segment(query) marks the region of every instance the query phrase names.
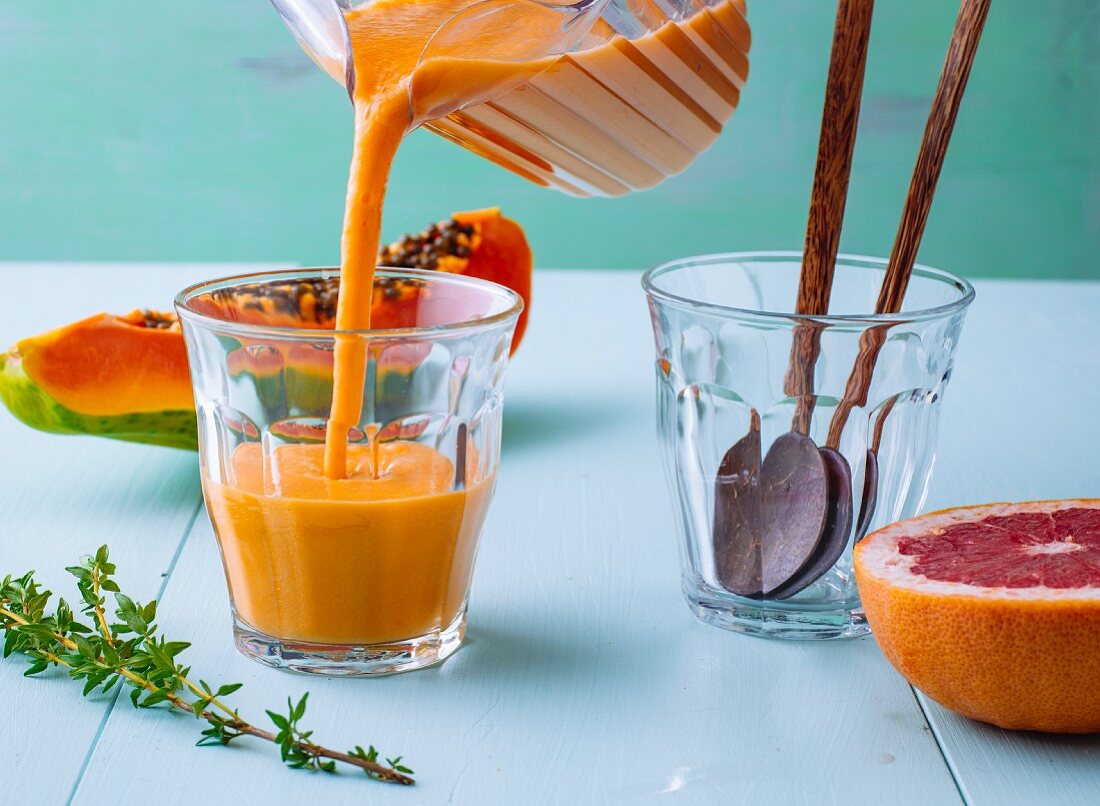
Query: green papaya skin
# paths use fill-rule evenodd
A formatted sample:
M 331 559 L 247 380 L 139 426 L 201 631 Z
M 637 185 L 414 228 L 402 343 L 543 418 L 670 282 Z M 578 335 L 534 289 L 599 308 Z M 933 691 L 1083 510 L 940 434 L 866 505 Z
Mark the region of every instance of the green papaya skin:
M 89 415 L 64 407 L 41 389 L 24 371 L 20 354 L 14 350 L 0 355 L 0 398 L 14 416 L 25 424 L 40 431 L 58 434 L 90 435 L 131 442 L 197 451 L 197 426 L 195 410 L 174 410 L 105 416 Z

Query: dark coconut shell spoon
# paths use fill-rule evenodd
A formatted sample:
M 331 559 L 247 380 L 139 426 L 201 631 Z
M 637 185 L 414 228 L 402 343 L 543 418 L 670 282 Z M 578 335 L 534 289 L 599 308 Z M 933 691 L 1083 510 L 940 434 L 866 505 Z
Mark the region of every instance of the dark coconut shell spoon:
M 900 313 L 964 93 L 992 0 L 963 0 L 925 129 L 898 230 L 876 306 L 876 315 Z M 842 555 L 850 537 L 852 519 L 851 468 L 837 448 L 853 408 L 865 405 L 877 359 L 889 333 L 888 324 L 867 329 L 861 338 L 859 352 L 842 399 L 831 420 L 826 445 L 820 450 L 829 474 L 829 516 L 817 550 L 804 567 L 773 593 L 775 598 L 787 598 L 809 586 L 827 572 Z M 862 539 L 870 524 L 877 502 L 879 472 L 877 456 L 883 425 L 894 405 L 891 400 L 878 415 L 867 460 L 857 539 Z
M 897 398 L 891 398 L 879 413 L 876 419 L 871 445 L 867 453 L 864 474 L 864 484 L 862 493 L 860 514 L 856 529 L 855 536 L 858 543 L 868 532 L 877 507 L 879 475 L 878 453 L 881 443 L 884 426 L 887 418 L 897 402 Z
M 753 409 L 749 433 L 730 448 L 721 462 L 716 480 L 713 540 L 718 580 L 731 593 L 749 597 L 770 597 L 814 556 L 824 530 L 830 529 L 830 479 L 834 472 L 808 434 L 814 406 L 813 374 L 820 347 L 821 328 L 810 321 L 795 328 L 790 366 L 785 381 L 785 392 L 797 400 L 791 431 L 777 438 L 761 461 L 760 417 Z M 836 19 L 813 191 L 795 314 L 810 316 L 827 314 L 850 176 L 873 9 L 873 0 L 840 0 Z

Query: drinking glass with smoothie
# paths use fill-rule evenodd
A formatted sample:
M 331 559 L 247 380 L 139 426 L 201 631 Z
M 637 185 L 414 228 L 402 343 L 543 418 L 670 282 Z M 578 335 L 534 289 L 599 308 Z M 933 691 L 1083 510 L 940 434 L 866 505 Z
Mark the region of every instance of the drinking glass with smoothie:
M 254 275 L 204 283 L 181 292 L 177 302 L 190 356 L 198 416 L 202 481 L 207 507 L 219 541 L 231 598 L 237 647 L 248 656 L 273 666 L 330 674 L 383 674 L 423 667 L 442 660 L 457 649 L 465 631 L 467 603 L 476 550 L 497 473 L 500 444 L 503 376 L 522 300 L 510 290 L 491 283 L 442 272 L 380 269 L 373 280 L 374 330 L 332 330 L 341 283 L 335 271 L 299 271 Z M 353 391 L 361 403 L 360 413 L 344 431 L 341 478 L 325 475 L 326 439 L 333 400 L 333 360 L 338 342 L 362 357 L 364 369 Z

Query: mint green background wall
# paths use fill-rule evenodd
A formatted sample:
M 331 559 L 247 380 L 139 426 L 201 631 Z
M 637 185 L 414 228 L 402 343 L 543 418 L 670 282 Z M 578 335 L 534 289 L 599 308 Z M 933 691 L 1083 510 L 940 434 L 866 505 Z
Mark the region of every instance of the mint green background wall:
M 264 260 L 330 264 L 335 260 L 351 131 L 350 110 L 342 90 L 302 57 L 265 0 L 108 0 L 89 4 L 7 0 L 0 4 L 0 259 Z M 674 256 L 718 250 L 797 247 L 805 222 L 834 4 L 825 0 L 749 0 L 755 35 L 752 77 L 738 115 L 719 143 L 688 172 L 654 191 L 619 200 L 580 201 L 536 188 L 425 132 L 407 141 L 392 178 L 385 228 L 391 237 L 458 209 L 499 204 L 528 227 L 541 267 L 644 267 Z M 996 0 L 920 258 L 974 276 L 1100 277 L 1100 3 L 1095 0 Z M 889 248 L 916 147 L 957 6 L 956 0 L 879 0 L 844 250 L 884 254 Z

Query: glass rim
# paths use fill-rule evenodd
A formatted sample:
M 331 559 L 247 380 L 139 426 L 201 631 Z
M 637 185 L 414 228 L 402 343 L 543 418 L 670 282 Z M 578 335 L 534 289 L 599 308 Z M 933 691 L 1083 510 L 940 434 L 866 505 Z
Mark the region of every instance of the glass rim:
M 378 266 L 374 277 L 409 278 L 456 286 L 474 287 L 506 298 L 511 303 L 504 310 L 485 317 L 429 326 L 380 329 L 345 329 L 254 324 L 224 319 L 188 308 L 188 301 L 203 292 L 260 282 L 265 280 L 326 279 L 341 276 L 337 267 L 308 267 L 252 272 L 205 280 L 188 286 L 177 293 L 174 299 L 174 306 L 180 318 L 207 328 L 241 335 L 299 339 L 327 339 L 339 336 L 355 336 L 382 339 L 435 336 L 490 327 L 519 317 L 525 306 L 523 298 L 513 290 L 499 283 L 479 278 L 436 270 Z
M 781 251 L 750 251 L 707 254 L 681 258 L 666 262 L 646 271 L 641 278 L 642 287 L 649 297 L 682 308 L 707 311 L 730 318 L 741 318 L 770 321 L 863 324 L 895 324 L 943 318 L 968 307 L 974 300 L 976 293 L 972 284 L 967 280 L 951 272 L 918 263 L 914 264 L 912 277 L 920 277 L 956 287 L 960 293 L 959 299 L 937 306 L 890 314 L 863 313 L 859 314 L 804 314 L 736 307 L 679 295 L 660 287 L 656 281 L 663 275 L 689 267 L 693 264 L 712 264 L 728 262 L 755 262 L 763 264 L 793 259 L 801 262 L 803 252 L 794 250 Z M 845 253 L 837 255 L 837 263 L 864 270 L 885 269 L 888 264 L 888 259 Z

